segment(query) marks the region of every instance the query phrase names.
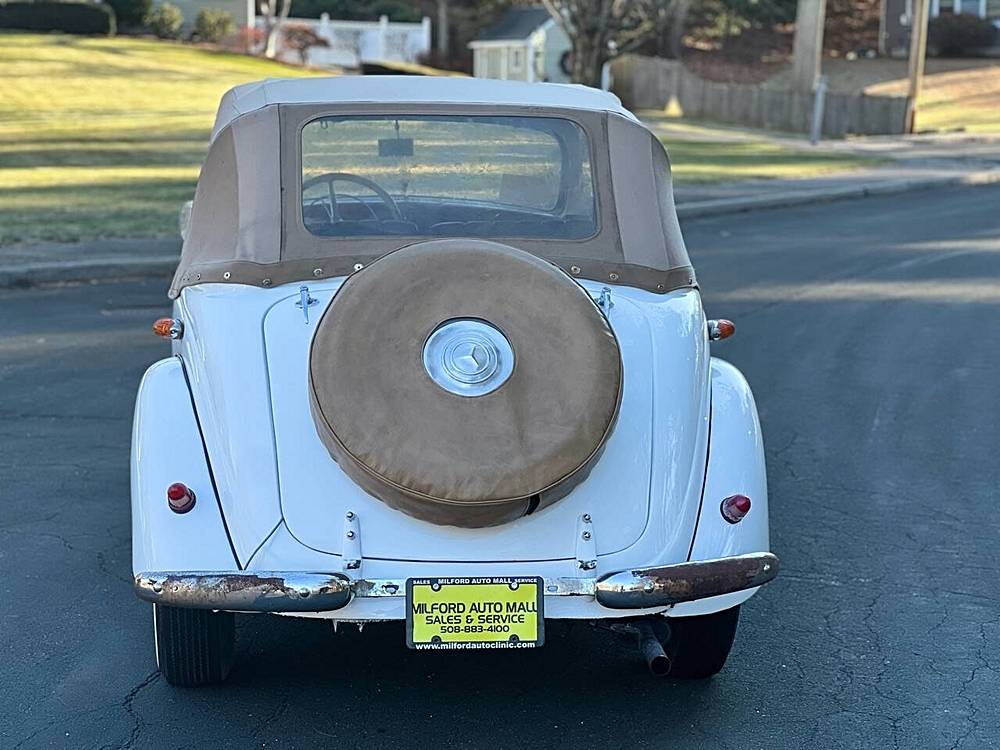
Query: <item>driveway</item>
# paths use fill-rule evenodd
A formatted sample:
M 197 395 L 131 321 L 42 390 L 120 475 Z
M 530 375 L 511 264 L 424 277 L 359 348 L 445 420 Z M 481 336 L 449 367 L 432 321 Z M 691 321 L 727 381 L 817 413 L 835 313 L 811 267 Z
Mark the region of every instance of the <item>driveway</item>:
M 501 747 L 564 748 L 985 748 L 1000 745 L 1000 554 L 998 550 L 1000 411 L 1000 186 L 934 191 L 685 222 L 684 228 L 711 315 L 732 317 L 739 327 L 735 338 L 712 346 L 743 369 L 758 396 L 770 475 L 773 547 L 783 559 L 783 574 L 746 605 L 734 652 L 724 673 L 704 683 L 649 678 L 630 642 L 583 624 L 555 633 L 538 652 L 409 652 L 396 624 L 346 629 L 276 617 L 238 618 L 238 665 L 225 686 L 195 691 L 173 690 L 154 672 L 149 608 L 130 589 L 128 450 L 134 392 L 144 368 L 169 350 L 149 333 L 149 322 L 165 312 L 165 281 L 0 292 L 0 680 L 0 748 Z

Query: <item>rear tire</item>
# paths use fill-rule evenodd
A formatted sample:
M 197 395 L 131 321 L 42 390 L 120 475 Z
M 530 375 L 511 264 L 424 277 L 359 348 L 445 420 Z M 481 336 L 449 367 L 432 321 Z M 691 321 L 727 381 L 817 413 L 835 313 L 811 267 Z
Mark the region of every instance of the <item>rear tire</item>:
M 235 638 L 234 617 L 233 612 L 214 612 L 207 610 L 180 608 L 153 604 L 154 634 L 157 666 L 167 682 L 174 686 L 193 687 L 221 682 L 226 678 L 232 665 Z
M 668 619 L 670 638 L 665 644 L 665 649 L 671 661 L 669 676 L 678 678 L 701 679 L 713 676 L 724 667 L 736 635 L 740 606 L 735 607 L 708 615 Z

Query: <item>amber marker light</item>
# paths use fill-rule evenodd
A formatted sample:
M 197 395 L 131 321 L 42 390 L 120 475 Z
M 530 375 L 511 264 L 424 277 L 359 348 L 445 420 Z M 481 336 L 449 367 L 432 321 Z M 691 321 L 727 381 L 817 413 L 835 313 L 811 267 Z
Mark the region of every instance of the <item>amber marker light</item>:
M 708 330 L 708 336 L 711 341 L 726 339 L 735 333 L 735 326 L 732 321 L 725 319 L 707 320 Z
M 194 492 L 183 483 L 178 482 L 170 485 L 167 489 L 167 499 L 170 509 L 176 513 L 181 514 L 186 513 L 194 507 L 196 499 Z
M 161 318 L 155 321 L 152 327 L 154 333 L 159 337 L 173 339 L 178 339 L 182 337 L 184 328 L 182 321 L 178 319 L 166 317 L 167 318 Z

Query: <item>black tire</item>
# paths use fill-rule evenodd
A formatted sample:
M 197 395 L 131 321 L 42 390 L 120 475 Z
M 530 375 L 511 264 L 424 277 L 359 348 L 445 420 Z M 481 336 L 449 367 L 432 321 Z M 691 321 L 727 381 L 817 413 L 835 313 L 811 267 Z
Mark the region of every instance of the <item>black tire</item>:
M 157 665 L 167 682 L 174 686 L 193 687 L 221 682 L 226 678 L 232 665 L 235 639 L 234 616 L 233 612 L 214 612 L 207 610 L 179 608 L 153 604 L 153 614 L 156 657 Z
M 671 661 L 670 676 L 679 678 L 702 679 L 713 676 L 723 668 L 730 652 L 737 630 L 740 606 L 708 615 L 668 619 L 670 636 L 665 645 L 665 650 Z

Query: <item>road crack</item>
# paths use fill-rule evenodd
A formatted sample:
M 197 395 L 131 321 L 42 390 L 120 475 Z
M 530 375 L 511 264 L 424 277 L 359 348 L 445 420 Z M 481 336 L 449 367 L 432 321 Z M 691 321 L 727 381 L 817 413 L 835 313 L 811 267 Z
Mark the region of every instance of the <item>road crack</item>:
M 144 689 L 157 681 L 160 677 L 160 671 L 154 670 L 128 692 L 122 701 L 121 706 L 131 718 L 133 722 L 133 727 L 127 740 L 118 746 L 118 750 L 131 750 L 135 745 L 139 737 L 144 726 L 144 722 L 135 710 L 134 706 L 134 702 L 139 693 Z

